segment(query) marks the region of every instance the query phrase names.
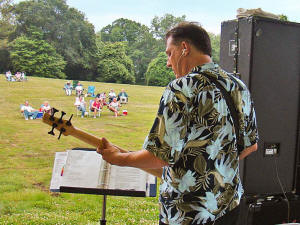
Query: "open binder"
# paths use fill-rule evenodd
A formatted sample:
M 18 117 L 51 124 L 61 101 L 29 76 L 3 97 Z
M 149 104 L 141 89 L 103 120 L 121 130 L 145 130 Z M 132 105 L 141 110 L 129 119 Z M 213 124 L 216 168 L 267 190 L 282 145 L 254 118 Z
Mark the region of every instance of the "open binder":
M 100 154 L 99 154 L 93 149 L 75 149 L 73 150 L 68 150 L 65 152 L 56 152 L 55 157 L 50 187 L 50 191 L 55 192 L 80 193 L 87 194 L 110 195 L 122 196 L 149 197 L 156 197 L 156 177 L 145 172 L 137 168 L 129 167 L 123 167 L 112 165 L 103 160 Z

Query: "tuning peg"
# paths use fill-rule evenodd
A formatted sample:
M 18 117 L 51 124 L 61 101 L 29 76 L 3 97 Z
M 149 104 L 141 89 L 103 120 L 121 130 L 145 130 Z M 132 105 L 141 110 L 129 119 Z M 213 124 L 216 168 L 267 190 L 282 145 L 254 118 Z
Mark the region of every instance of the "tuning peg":
M 71 125 L 71 120 L 73 116 L 73 114 L 72 114 L 68 121 L 67 120 L 66 125 L 71 126 L 72 124 Z
M 60 110 L 58 110 L 54 108 L 52 108 L 51 113 L 50 120 L 53 121 L 54 121 L 54 114 L 59 111 Z
M 62 133 L 66 131 L 64 128 L 61 128 L 60 133 L 58 139 L 59 140 L 61 136 Z
M 58 121 L 59 123 L 63 123 L 62 117 L 63 119 L 63 117 L 66 113 L 63 111 L 61 111 L 61 116 L 59 120 Z
M 57 127 L 57 124 L 55 123 L 53 123 L 52 128 L 52 130 L 47 133 L 54 136 L 55 135 L 54 132 L 55 127 Z

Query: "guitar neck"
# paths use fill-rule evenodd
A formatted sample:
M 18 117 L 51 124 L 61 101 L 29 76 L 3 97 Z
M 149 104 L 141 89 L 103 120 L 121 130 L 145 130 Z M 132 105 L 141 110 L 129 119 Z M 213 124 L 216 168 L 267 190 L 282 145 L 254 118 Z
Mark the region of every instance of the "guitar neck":
M 69 134 L 73 136 L 74 137 L 80 139 L 82 141 L 95 147 L 95 148 L 102 147 L 102 141 L 101 139 L 97 137 L 87 133 L 79 129 L 74 127 L 74 129 L 72 133 Z

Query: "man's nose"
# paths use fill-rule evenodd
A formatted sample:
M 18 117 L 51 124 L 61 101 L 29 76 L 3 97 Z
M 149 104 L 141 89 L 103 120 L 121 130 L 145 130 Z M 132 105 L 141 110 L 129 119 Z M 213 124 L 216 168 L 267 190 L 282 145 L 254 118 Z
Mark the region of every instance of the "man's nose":
M 167 67 L 170 68 L 172 67 L 172 65 L 169 61 L 168 59 L 167 63 Z

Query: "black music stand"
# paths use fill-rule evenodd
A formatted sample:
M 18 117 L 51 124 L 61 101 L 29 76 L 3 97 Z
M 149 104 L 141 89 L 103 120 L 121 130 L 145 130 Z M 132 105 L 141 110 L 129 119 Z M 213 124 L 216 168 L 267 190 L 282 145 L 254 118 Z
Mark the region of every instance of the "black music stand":
M 69 193 L 90 194 L 99 195 L 103 195 L 102 210 L 102 215 L 100 221 L 100 225 L 106 225 L 106 209 L 107 195 L 120 196 L 144 197 L 146 197 L 146 192 L 144 191 L 131 190 L 111 189 L 90 188 L 80 187 L 76 187 L 60 186 L 58 191 L 60 192 Z M 148 187 L 150 191 L 150 197 L 155 197 L 156 195 L 156 178 L 155 180 L 155 184 L 149 184 L 150 186 Z M 95 149 L 89 148 L 74 148 L 71 150 L 74 150 L 95 151 Z

